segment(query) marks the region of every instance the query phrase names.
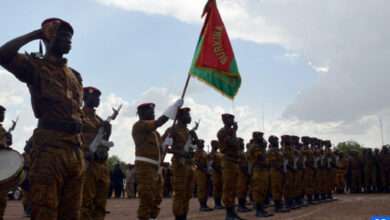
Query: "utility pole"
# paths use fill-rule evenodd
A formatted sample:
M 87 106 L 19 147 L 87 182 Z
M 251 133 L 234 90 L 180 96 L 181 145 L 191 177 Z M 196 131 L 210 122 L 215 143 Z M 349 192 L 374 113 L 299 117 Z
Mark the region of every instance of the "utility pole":
M 264 106 L 262 103 L 262 119 L 263 133 L 265 133 L 265 126 L 264 123 L 265 125 L 264 118 Z
M 380 128 L 381 132 L 381 136 L 382 146 L 384 146 L 384 142 L 383 131 L 383 127 L 382 120 L 381 116 L 377 116 L 379 117 Z

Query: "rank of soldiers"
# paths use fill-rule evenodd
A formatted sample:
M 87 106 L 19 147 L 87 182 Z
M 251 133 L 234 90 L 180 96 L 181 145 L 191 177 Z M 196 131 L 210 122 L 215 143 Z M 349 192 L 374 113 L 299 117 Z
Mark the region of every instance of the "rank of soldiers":
M 179 99 L 167 108 L 159 118 L 155 118 L 155 103 L 144 103 L 137 107 L 138 121 L 132 126 L 132 135 L 135 145 L 135 162 L 131 175 L 137 179 L 139 205 L 136 217 L 141 220 L 157 219 L 166 182 L 162 171 L 166 152 L 172 154 L 171 167 L 173 197 L 172 212 L 176 220 L 186 220 L 195 186 L 201 211 L 207 212 L 216 209 L 226 209 L 226 220 L 241 220 L 236 212 L 251 212 L 247 204 L 252 204 L 256 217 L 267 217 L 275 215 L 266 210 L 273 200 L 274 213 L 286 212 L 303 207 L 336 200 L 332 193 L 343 193 L 347 190 L 353 193 L 366 192 L 389 192 L 390 174 L 390 154 L 386 146 L 379 152 L 365 149 L 361 158 L 355 150 L 346 155 L 339 151 L 332 151 L 331 141 L 305 136 L 284 135 L 279 138 L 273 134 L 266 139 L 261 131 L 254 131 L 248 142 L 237 136 L 238 126 L 234 115 L 228 113 L 221 115 L 223 126 L 210 143 L 212 150 L 209 154 L 204 150 L 205 141 L 199 138 L 196 132 L 199 122 L 191 129 L 187 128 L 191 122 L 191 108 L 183 107 L 184 99 Z M 17 122 L 7 131 L 2 126 L 6 109 L 0 105 L 0 158 L 19 160 L 18 167 L 1 167 L 1 172 L 9 175 L 0 180 L 0 219 L 3 218 L 7 200 L 7 191 L 18 185 L 22 185 L 24 197 L 23 203 L 25 214 L 33 219 L 46 220 L 105 219 L 107 198 L 110 185 L 110 172 L 107 160 L 109 149 L 114 145 L 109 140 L 111 133 L 111 121 L 115 119 L 121 107 L 114 109 L 113 115 L 104 120 L 94 112 L 99 105 L 102 92 L 94 87 L 84 87 L 81 75 L 67 65 L 67 60 L 62 55 L 69 53 L 74 30 L 69 23 L 57 18 L 44 20 L 41 28 L 9 41 L 0 48 L 0 64 L 22 82 L 27 84 L 31 95 L 32 105 L 38 124 L 32 136 L 26 143 L 25 152 L 21 155 L 11 149 L 12 141 L 11 133 Z M 47 53 L 22 54 L 18 52 L 21 47 L 34 40 L 43 40 Z M 161 135 L 157 130 L 170 119 L 176 122 Z M 207 204 L 211 185 L 214 209 Z M 137 193 L 130 189 L 133 198 Z

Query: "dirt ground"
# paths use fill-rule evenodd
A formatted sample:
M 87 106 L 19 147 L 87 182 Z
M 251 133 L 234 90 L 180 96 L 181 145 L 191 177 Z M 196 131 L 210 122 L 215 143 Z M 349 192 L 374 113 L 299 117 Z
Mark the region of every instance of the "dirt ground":
M 390 216 L 390 194 L 349 194 L 347 195 L 336 195 L 338 201 L 328 203 L 324 203 L 319 205 L 306 207 L 286 213 L 281 214 L 279 213 L 272 217 L 266 219 L 270 220 L 275 219 L 303 220 L 316 219 L 340 219 L 369 220 L 374 216 Z M 138 199 L 109 199 L 107 209 L 112 212 L 106 216 L 106 219 L 111 220 L 135 220 L 138 203 Z M 199 204 L 196 198 L 191 200 L 190 210 L 188 219 L 196 219 L 221 220 L 225 219 L 225 211 L 221 210 L 209 212 L 199 212 Z M 28 219 L 22 217 L 23 213 L 23 210 L 21 201 L 9 201 L 8 204 L 5 215 L 5 220 L 10 219 L 21 220 Z M 171 212 L 172 199 L 164 199 L 158 220 L 172 220 L 174 218 Z M 248 219 L 257 219 L 254 215 L 254 211 L 244 214 L 240 213 L 239 215 Z M 266 210 L 274 214 L 273 207 L 271 207 Z M 208 205 L 213 205 L 212 199 L 209 199 Z

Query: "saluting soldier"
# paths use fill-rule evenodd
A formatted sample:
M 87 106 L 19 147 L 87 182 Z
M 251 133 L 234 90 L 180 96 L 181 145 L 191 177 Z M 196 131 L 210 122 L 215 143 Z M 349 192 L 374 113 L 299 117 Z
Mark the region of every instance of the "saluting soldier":
M 212 175 L 213 191 L 214 205 L 215 203 L 214 209 L 222 209 L 226 208 L 222 205 L 221 201 L 222 193 L 222 185 L 223 187 L 222 178 L 222 170 L 221 166 L 223 154 L 218 151 L 218 141 L 216 140 L 212 140 L 211 143 L 212 150 L 211 154 L 211 158 L 212 164 L 211 163 L 212 171 Z
M 137 113 L 140 119 L 133 126 L 132 131 L 132 135 L 135 145 L 135 172 L 138 185 L 139 205 L 137 213 L 138 220 L 147 220 L 157 218 L 160 210 L 160 205 L 162 201 L 163 187 L 163 178 L 160 169 L 163 149 L 160 135 L 156 129 L 160 127 L 168 121 L 168 119 L 174 119 L 178 108 L 182 106 L 183 100 L 179 99 L 171 106 L 156 121 L 154 111 L 155 105 L 152 103 L 146 103 L 142 104 L 137 107 Z M 167 146 L 172 144 L 172 138 L 165 138 L 163 145 Z
M 31 219 L 78 219 L 80 215 L 83 181 L 85 167 L 83 153 L 81 147 L 82 142 L 81 137 L 81 110 L 83 94 L 82 80 L 80 74 L 68 67 L 67 62 L 63 55 L 69 53 L 71 46 L 71 42 L 74 31 L 69 23 L 57 18 L 52 18 L 44 21 L 39 29 L 14 39 L 8 42 L 0 48 L 0 64 L 22 82 L 26 83 L 30 91 L 33 111 L 38 121 L 38 125 L 34 133 L 33 151 L 30 172 L 31 206 Z M 17 53 L 20 48 L 31 41 L 42 39 L 46 48 L 46 52 L 43 56 L 35 54 L 21 54 Z
M 24 181 L 21 185 L 22 191 L 23 196 L 22 201 L 24 209 L 24 217 L 29 217 L 31 216 L 30 211 L 31 210 L 30 197 L 29 180 L 28 182 L 29 177 L 28 176 L 30 167 L 29 169 L 29 167 L 31 163 L 31 157 L 30 155 L 32 147 L 33 137 L 31 137 L 27 142 L 26 140 L 26 145 L 25 145 L 23 154 L 22 155 L 24 159 L 24 167 L 27 173 L 26 172 L 26 177 Z
M 173 182 L 172 180 L 174 194 L 172 206 L 172 211 L 176 219 L 177 220 L 184 220 L 187 216 L 189 208 L 189 204 L 195 185 L 195 172 L 193 164 L 193 159 L 194 153 L 190 145 L 198 145 L 198 139 L 194 129 L 190 130 L 187 127 L 191 122 L 190 108 L 186 107 L 180 109 L 178 113 L 178 123 L 174 126 L 173 137 L 173 143 L 168 152 L 174 154 L 171 160 L 173 176 Z M 163 138 L 168 137 L 171 132 L 172 126 L 165 131 Z M 185 149 L 187 144 L 187 150 Z
M 12 135 L 9 133 L 4 129 L 2 124 L 5 118 L 5 114 L 6 108 L 0 105 L 0 149 L 5 149 L 10 148 L 8 147 L 12 145 Z M 8 193 L 6 192 L 7 193 L 0 194 L 0 219 L 2 220 L 4 215 L 7 204 Z M 5 145 L 3 144 L 6 143 Z
M 196 167 L 197 190 L 198 194 L 198 198 L 200 205 L 200 211 L 212 211 L 213 209 L 207 206 L 207 202 L 208 198 L 210 182 L 210 176 L 208 172 L 207 161 L 208 161 L 208 157 L 207 153 L 203 150 L 204 146 L 204 140 L 200 139 L 199 138 L 197 146 L 197 150 L 194 155 L 194 160 Z
M 84 91 L 83 99 L 84 101 L 82 123 L 83 121 L 83 149 L 85 158 L 87 162 L 87 169 L 85 175 L 81 213 L 80 220 L 103 220 L 106 214 L 107 195 L 109 190 L 110 180 L 109 168 L 107 158 L 108 160 L 108 147 L 102 146 L 98 146 L 96 152 L 91 151 L 90 146 L 98 132 L 98 131 L 102 126 L 104 129 L 104 140 L 107 142 L 111 134 L 111 124 L 107 121 L 103 121 L 96 113 L 96 109 L 100 104 L 101 91 L 94 87 L 86 87 L 82 90 Z
M 244 153 L 245 145 L 244 141 L 242 138 L 238 138 L 240 151 L 239 152 L 239 167 L 237 175 L 237 184 L 236 193 L 238 201 L 238 206 L 237 211 L 240 212 L 247 212 L 253 210 L 246 206 L 246 199 L 248 191 L 249 174 L 248 163 L 248 158 L 245 152 Z
M 266 199 L 269 182 L 269 165 L 267 159 L 266 150 L 267 144 L 263 137 L 263 133 L 258 131 L 252 133 L 252 135 L 254 142 L 251 147 L 250 152 L 250 159 L 253 165 L 252 190 L 252 194 L 254 201 L 256 209 L 256 217 L 266 217 L 273 216 L 273 214 L 266 212 L 264 204 Z
M 223 203 L 226 207 L 226 220 L 243 220 L 237 214 L 234 207 L 236 182 L 231 180 L 236 180 L 238 167 L 239 157 L 238 153 L 239 149 L 238 141 L 236 133 L 238 128 L 237 124 L 234 120 L 234 115 L 230 114 L 222 114 L 222 120 L 225 126 L 219 130 L 217 134 L 219 146 L 220 151 L 223 153 L 222 166 L 223 189 L 222 196 Z

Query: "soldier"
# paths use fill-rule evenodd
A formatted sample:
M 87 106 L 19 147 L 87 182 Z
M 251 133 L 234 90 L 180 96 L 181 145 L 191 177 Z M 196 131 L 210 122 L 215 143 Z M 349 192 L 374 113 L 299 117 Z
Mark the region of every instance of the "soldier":
M 314 205 L 320 203 L 321 182 L 321 163 L 320 165 L 321 158 L 321 154 L 319 144 L 320 140 L 314 137 L 310 140 L 312 140 L 311 145 L 311 150 L 313 151 L 314 165 L 315 169 L 314 176 L 314 201 L 313 203 Z
M 351 171 L 351 192 L 354 193 L 360 193 L 362 185 L 361 184 L 361 173 L 362 163 L 361 159 L 358 155 L 358 153 L 356 150 L 352 150 L 351 152 L 351 156 L 348 158 L 348 162 L 349 168 Z
M 314 205 L 313 197 L 314 191 L 314 186 L 315 188 L 314 181 L 315 174 L 314 157 L 313 152 L 310 148 L 309 145 L 311 142 L 311 138 L 307 136 L 302 136 L 301 139 L 303 143 L 303 154 L 305 159 L 305 163 L 302 164 L 305 168 L 305 192 L 307 199 L 307 204 L 310 205 Z
M 385 146 L 383 146 L 380 154 L 378 160 L 381 171 L 382 187 L 384 192 L 389 193 L 390 191 L 389 187 L 390 185 L 390 154 L 389 149 Z
M 327 197 L 328 177 L 327 157 L 327 152 L 324 150 L 325 142 L 326 141 L 320 140 L 319 141 L 320 160 L 320 168 L 321 172 L 320 179 L 320 192 L 321 198 L 320 202 L 328 202 Z
M 337 154 L 339 158 L 338 161 L 338 165 L 336 175 L 336 188 L 338 193 L 343 194 L 345 189 L 346 182 L 345 179 L 346 174 L 347 176 L 348 169 L 347 171 L 348 166 L 347 161 L 344 156 L 344 155 L 340 150 Z
M 375 164 L 376 160 L 374 154 L 373 156 L 372 149 L 370 148 L 368 148 L 366 154 L 363 159 L 364 169 L 364 176 L 365 184 L 364 182 L 365 192 L 367 193 L 377 192 L 376 169 Z
M 163 149 L 160 135 L 156 130 L 168 121 L 168 119 L 174 119 L 178 108 L 182 106 L 183 100 L 179 99 L 171 106 L 156 120 L 155 119 L 154 111 L 155 105 L 152 103 L 146 103 L 142 104 L 137 107 L 137 113 L 140 119 L 133 126 L 132 131 L 132 135 L 135 145 L 135 172 L 138 183 L 139 206 L 138 208 L 137 215 L 138 219 L 143 220 L 156 219 L 160 210 L 160 205 L 162 201 L 163 185 L 163 178 L 160 171 L 161 160 Z M 163 145 L 167 146 L 172 144 L 172 138 L 165 138 Z
M 3 127 L 2 122 L 4 121 L 5 117 L 5 113 L 6 109 L 2 106 L 0 104 L 0 150 L 10 148 L 8 147 L 12 145 L 12 135 L 6 131 Z M 2 220 L 4 215 L 7 204 L 8 193 L 4 193 L 2 194 L 0 194 L 0 219 Z M 6 143 L 6 145 L 3 144 Z
M 267 158 L 271 168 L 270 171 L 270 177 L 271 181 L 270 182 L 272 194 L 272 198 L 275 204 L 275 212 L 287 212 L 287 209 L 284 208 L 281 201 L 282 201 L 283 193 L 283 181 L 286 174 L 285 170 L 283 168 L 283 153 L 279 148 L 279 144 L 278 137 L 272 135 L 268 137 L 269 147 L 269 153 L 267 154 Z
M 240 159 L 239 160 L 239 167 L 237 175 L 238 176 L 237 181 L 237 186 L 236 191 L 238 202 L 238 206 L 237 211 L 240 212 L 246 212 L 251 211 L 253 210 L 247 207 L 246 206 L 246 197 L 248 192 L 249 178 L 248 159 L 246 153 L 244 152 L 245 146 L 244 140 L 242 138 L 238 138 L 239 145 L 240 149 L 239 154 Z
M 298 136 L 292 136 L 291 138 L 292 144 L 292 148 L 294 156 L 293 166 L 295 170 L 294 187 L 295 192 L 294 193 L 294 197 L 295 207 L 298 208 L 302 207 L 304 205 L 302 196 L 304 197 L 303 193 L 304 191 L 304 180 L 303 182 L 304 174 L 303 161 L 303 157 L 302 153 L 300 149 L 299 138 Z
M 267 159 L 266 150 L 267 144 L 263 137 L 263 132 L 253 132 L 252 135 L 254 142 L 251 147 L 250 152 L 250 159 L 253 165 L 252 193 L 256 209 L 256 217 L 266 217 L 273 216 L 273 214 L 266 212 L 264 205 L 267 194 L 267 191 L 269 183 L 269 167 Z
M 30 192 L 29 185 L 28 177 L 29 171 L 29 167 L 31 163 L 31 159 L 30 154 L 32 146 L 32 141 L 33 137 L 31 137 L 27 142 L 26 140 L 26 145 L 25 145 L 23 154 L 22 155 L 24 159 L 24 167 L 27 173 L 26 172 L 26 177 L 22 184 L 21 185 L 23 197 L 24 217 L 29 217 L 31 216 L 30 211 L 30 206 L 31 208 L 30 201 L 30 195 L 29 190 Z
M 200 205 L 200 211 L 212 211 L 213 209 L 207 206 L 208 195 L 210 188 L 209 190 L 210 173 L 209 175 L 208 170 L 207 163 L 208 157 L 207 153 L 203 150 L 204 146 L 204 140 L 200 139 L 198 141 L 197 150 L 195 153 L 194 157 L 194 161 L 196 168 L 196 173 L 198 198 Z
M 383 188 L 382 185 L 381 172 L 379 163 L 378 159 L 379 161 L 379 149 L 376 148 L 374 151 L 375 161 L 376 177 L 378 178 L 376 179 L 377 185 L 377 192 L 381 192 L 383 191 L 382 188 Z
M 287 135 L 284 135 L 280 138 L 282 139 L 281 143 L 283 151 L 283 164 L 285 169 L 284 169 L 286 173 L 285 177 L 284 190 L 284 198 L 286 202 L 286 206 L 287 210 L 289 210 L 293 208 L 294 190 L 294 176 L 295 170 L 293 164 L 293 152 L 291 148 L 291 136 Z
M 135 186 L 135 172 L 134 165 L 130 164 L 128 164 L 128 169 L 126 171 L 126 186 L 127 196 L 130 200 L 130 198 L 135 198 L 136 196 L 135 189 L 134 184 Z
M 331 149 L 332 145 L 330 140 L 326 140 L 325 143 L 327 158 L 327 162 L 328 174 L 327 183 L 328 181 L 327 188 L 327 200 L 331 201 L 338 200 L 333 198 L 332 194 L 335 187 L 336 177 L 336 170 L 337 166 L 335 156 Z
M 190 108 L 185 108 L 181 108 L 178 113 L 178 123 L 174 127 L 173 140 L 173 144 L 168 152 L 174 154 L 171 160 L 173 175 L 173 182 L 172 180 L 174 194 L 172 206 L 172 211 L 176 218 L 176 220 L 183 220 L 187 218 L 189 208 L 189 204 L 194 189 L 195 181 L 195 174 L 193 164 L 193 150 L 188 147 L 186 151 L 186 146 L 199 144 L 195 129 L 190 130 L 186 127 L 191 123 Z M 172 127 L 166 130 L 162 138 L 168 137 L 171 132 Z
M 214 202 L 215 206 L 214 209 L 222 209 L 226 208 L 222 205 L 221 201 L 222 191 L 222 172 L 221 167 L 222 159 L 223 155 L 219 152 L 218 151 L 218 141 L 216 140 L 212 140 L 211 143 L 212 150 L 211 155 L 210 154 L 211 158 L 212 164 L 211 162 L 212 169 L 212 173 L 213 193 Z
M 101 91 L 99 89 L 92 87 L 86 87 L 82 90 L 84 91 L 83 99 L 84 101 L 82 123 L 83 121 L 83 146 L 84 156 L 88 163 L 84 181 L 83 198 L 80 220 L 104 219 L 106 212 L 106 205 L 110 182 L 109 169 L 107 160 L 108 158 L 108 148 L 104 146 L 98 146 L 96 152 L 91 151 L 90 146 L 98 132 L 98 131 L 102 126 L 104 129 L 104 140 L 108 141 L 111 134 L 111 125 L 108 121 L 104 121 L 97 115 L 95 110 L 100 104 Z
M 81 110 L 83 94 L 82 80 L 80 74 L 67 66 L 67 60 L 62 56 L 70 52 L 73 29 L 69 23 L 57 18 L 52 18 L 44 21 L 39 29 L 14 39 L 8 42 L 0 48 L 0 64 L 22 82 L 26 83 L 30 91 L 34 113 L 38 120 L 38 125 L 34 133 L 33 150 L 30 173 L 31 201 L 31 219 L 78 219 L 80 215 L 81 199 L 85 167 L 81 143 Z M 43 40 L 46 47 L 46 53 L 43 57 L 39 55 L 17 54 L 18 50 L 27 43 L 39 39 Z
M 219 146 L 220 151 L 223 153 L 222 166 L 223 190 L 222 194 L 222 198 L 223 202 L 226 207 L 226 220 L 243 220 L 236 214 L 234 206 L 235 196 L 236 181 L 231 180 L 236 180 L 238 167 L 239 157 L 238 153 L 239 149 L 238 142 L 236 134 L 238 127 L 236 122 L 234 122 L 234 115 L 230 114 L 222 114 L 222 120 L 225 126 L 219 130 L 217 134 Z
M 113 175 L 112 179 L 115 196 L 115 198 L 120 198 L 122 193 L 123 187 L 123 181 L 125 177 L 123 172 L 120 166 L 120 164 L 121 163 L 117 162 L 114 167 L 113 174 L 111 175 Z

